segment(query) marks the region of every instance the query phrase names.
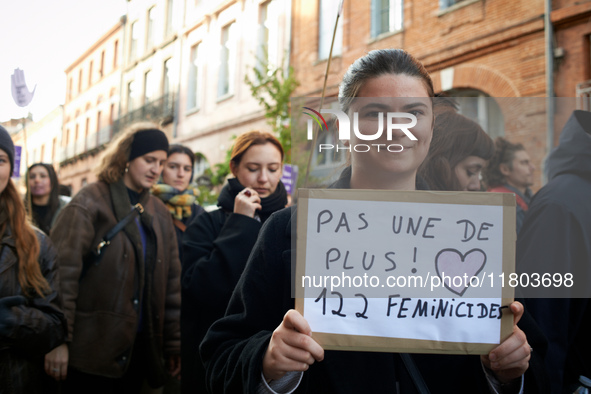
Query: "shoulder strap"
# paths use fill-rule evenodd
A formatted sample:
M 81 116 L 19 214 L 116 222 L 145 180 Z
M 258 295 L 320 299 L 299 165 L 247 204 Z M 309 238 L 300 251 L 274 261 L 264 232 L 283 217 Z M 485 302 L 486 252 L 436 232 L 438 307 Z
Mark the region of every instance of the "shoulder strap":
M 102 240 L 93 252 L 96 256 L 100 255 L 103 248 L 109 245 L 111 240 L 128 224 L 144 212 L 143 206 L 138 202 L 133 208 L 133 210 L 120 221 L 110 230 L 106 233 Z
M 416 365 L 409 354 L 405 353 L 401 353 L 400 356 L 417 390 L 421 394 L 431 394 L 425 382 L 424 381 L 422 376 Z
M 185 232 L 186 228 L 186 225 L 181 221 L 175 218 L 173 218 L 173 223 L 181 232 Z
M 493 188 L 489 189 L 489 192 L 493 192 L 510 193 L 514 194 L 516 199 L 516 204 L 520 206 L 523 210 L 523 211 L 527 211 L 528 210 L 528 206 L 527 204 L 520 195 L 511 190 L 504 186 L 500 186 Z

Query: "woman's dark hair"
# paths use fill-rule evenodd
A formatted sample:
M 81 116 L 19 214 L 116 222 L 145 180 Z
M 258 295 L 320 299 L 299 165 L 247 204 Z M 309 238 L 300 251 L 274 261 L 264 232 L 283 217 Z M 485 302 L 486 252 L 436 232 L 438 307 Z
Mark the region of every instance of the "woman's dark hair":
M 282 145 L 276 137 L 270 133 L 262 131 L 257 131 L 255 130 L 242 134 L 236 138 L 231 154 L 231 161 L 235 167 L 239 165 L 242 158 L 246 151 L 253 145 L 263 145 L 267 143 L 273 144 L 279 151 L 281 155 L 282 162 L 284 158 L 284 153 Z
M 495 141 L 495 151 L 493 156 L 486 167 L 483 172 L 483 180 L 489 189 L 500 186 L 506 183 L 505 177 L 500 170 L 500 165 L 502 164 L 506 165 L 509 169 L 512 169 L 512 165 L 516 152 L 525 150 L 524 146 L 519 143 L 515 144 L 510 142 L 504 138 L 498 137 Z
M 59 207 L 59 185 L 57 176 L 54 168 L 51 164 L 43 163 L 35 163 L 28 168 L 25 179 L 27 190 L 26 198 L 29 199 L 25 205 L 27 207 L 27 211 L 32 205 L 32 197 L 30 191 L 29 179 L 31 170 L 36 167 L 42 167 L 47 170 L 51 187 L 48 205 L 48 209 L 46 215 L 42 218 L 33 217 L 34 223 L 45 231 L 49 228 L 51 221 Z M 31 215 L 31 211 L 27 213 Z
M 186 155 L 189 157 L 191 164 L 192 171 L 191 172 L 191 176 L 189 180 L 189 184 L 193 181 L 194 171 L 195 159 L 195 155 L 191 149 L 183 145 L 179 144 L 172 144 L 174 145 L 170 145 L 168 150 L 167 157 L 168 158 L 173 154 L 177 153 Z
M 432 190 L 445 190 L 452 191 L 461 190 L 455 171 L 456 165 L 467 157 L 475 156 L 489 161 L 494 153 L 494 144 L 492 140 L 476 122 L 450 109 L 441 112 L 436 116 L 432 140 L 427 157 L 419 169 L 418 173 L 427 183 Z
M 356 60 L 349 68 L 344 76 L 339 88 L 339 98 L 343 112 L 347 112 L 353 98 L 357 96 L 359 90 L 365 81 L 382 75 L 391 74 L 402 74 L 417 78 L 423 81 L 429 97 L 434 97 L 434 90 L 432 81 L 427 71 L 420 61 L 407 52 L 401 49 L 382 49 L 370 51 L 367 55 Z
M 194 167 L 195 161 L 195 155 L 191 149 L 183 145 L 178 144 L 174 144 L 169 146 L 167 157 L 169 157 L 173 154 L 175 153 L 179 153 L 187 155 L 190 159 L 191 163 L 191 166 Z

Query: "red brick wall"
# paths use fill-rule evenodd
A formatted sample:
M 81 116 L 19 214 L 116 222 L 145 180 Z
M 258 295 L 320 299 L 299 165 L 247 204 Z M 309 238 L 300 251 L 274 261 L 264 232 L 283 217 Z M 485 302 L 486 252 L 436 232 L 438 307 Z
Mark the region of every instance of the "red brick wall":
M 546 93 L 543 2 L 535 0 L 478 1 L 445 13 L 439 12 L 438 2 L 430 0 L 405 0 L 404 5 L 404 31 L 372 39 L 370 35 L 371 28 L 370 1 L 346 1 L 342 18 L 343 28 L 343 55 L 333 58 L 327 84 L 327 96 L 337 95 L 339 83 L 348 66 L 357 58 L 374 49 L 394 47 L 404 48 L 422 61 L 432 75 L 436 90 L 441 90 L 440 71 L 449 67 L 454 67 L 453 88 L 470 88 L 480 90 L 494 97 L 544 97 Z M 317 60 L 318 43 L 318 0 L 294 0 L 291 63 L 301 84 L 294 96 L 320 96 L 327 62 Z M 546 154 L 546 132 L 543 111 L 536 108 L 543 102 L 535 102 L 514 104 L 501 102 L 508 112 L 505 117 L 505 135 L 510 140 L 523 143 L 539 169 Z M 542 184 L 540 175 L 536 185 L 536 189 Z M 525 113 L 517 113 L 521 107 Z

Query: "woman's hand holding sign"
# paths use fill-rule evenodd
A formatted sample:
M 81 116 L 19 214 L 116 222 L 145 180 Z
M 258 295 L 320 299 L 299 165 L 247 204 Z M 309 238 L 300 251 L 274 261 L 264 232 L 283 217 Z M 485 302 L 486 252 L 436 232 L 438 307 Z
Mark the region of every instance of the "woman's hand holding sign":
M 324 350 L 311 336 L 311 330 L 309 324 L 300 313 L 292 309 L 287 312 L 284 317 L 282 322 L 273 333 L 263 360 L 263 374 L 266 380 L 277 380 L 284 376 L 286 372 L 297 371 L 305 371 L 316 361 L 322 361 L 324 357 Z
M 510 304 L 510 309 L 514 316 L 513 333 L 498 346 L 486 355 L 481 355 L 481 360 L 484 366 L 492 370 L 500 382 L 507 383 L 522 376 L 528 368 L 532 350 L 528 342 L 525 334 L 517 325 L 524 312 L 524 308 L 522 304 L 518 302 L 514 302 Z

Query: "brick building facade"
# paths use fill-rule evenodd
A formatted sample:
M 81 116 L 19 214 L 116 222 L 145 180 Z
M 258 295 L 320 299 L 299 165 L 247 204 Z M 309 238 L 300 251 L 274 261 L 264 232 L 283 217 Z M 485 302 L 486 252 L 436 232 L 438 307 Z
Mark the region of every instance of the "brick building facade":
M 342 37 L 342 45 L 335 48 L 328 78 L 326 96 L 338 95 L 338 85 L 349 64 L 372 49 L 402 47 L 422 61 L 432 76 L 436 92 L 446 92 L 454 96 L 469 96 L 486 103 L 489 118 L 499 115 L 490 109 L 498 106 L 502 114 L 498 131 L 492 135 L 503 135 L 512 141 L 524 144 L 538 169 L 535 188 L 540 188 L 542 181 L 541 166 L 546 153 L 545 101 L 541 98 L 546 96 L 545 46 L 544 29 L 544 2 L 531 0 L 516 1 L 506 0 L 491 1 L 479 0 L 447 1 L 419 0 L 391 0 L 387 7 L 377 1 L 345 1 L 338 32 Z M 338 0 L 295 0 L 293 7 L 292 65 L 301 84 L 295 96 L 320 96 L 327 62 L 321 53 L 324 18 L 329 12 L 333 13 L 330 23 L 334 24 Z M 574 95 L 574 86 L 566 87 L 568 78 L 563 67 L 556 72 L 557 95 Z M 568 29 L 557 31 L 557 39 L 573 33 Z M 570 5 L 575 14 L 588 7 Z M 475 114 L 481 121 L 487 114 Z M 392 15 L 401 15 L 398 21 Z M 579 35 L 585 35 L 581 26 Z M 481 122 L 486 131 L 488 125 Z M 584 25 L 584 19 L 580 19 L 580 24 Z M 586 35 L 587 51 L 589 39 Z M 581 75 L 579 79 L 590 78 Z

